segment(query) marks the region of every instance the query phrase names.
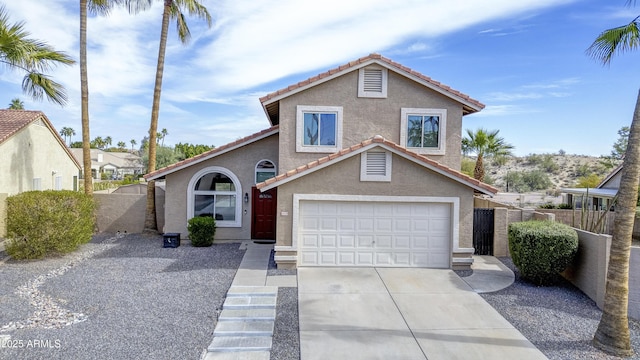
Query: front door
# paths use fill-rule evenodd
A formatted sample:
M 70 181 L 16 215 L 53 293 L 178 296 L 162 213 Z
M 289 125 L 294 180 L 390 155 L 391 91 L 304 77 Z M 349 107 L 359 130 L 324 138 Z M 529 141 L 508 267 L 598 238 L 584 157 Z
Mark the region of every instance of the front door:
M 275 188 L 262 192 L 255 187 L 252 187 L 252 239 L 275 240 L 276 226 L 277 198 L 277 188 Z

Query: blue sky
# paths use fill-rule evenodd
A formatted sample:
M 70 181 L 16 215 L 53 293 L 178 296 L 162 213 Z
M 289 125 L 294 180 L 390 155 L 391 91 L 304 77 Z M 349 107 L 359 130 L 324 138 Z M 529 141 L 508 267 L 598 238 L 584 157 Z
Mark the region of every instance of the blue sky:
M 257 98 L 375 51 L 487 104 L 483 111 L 464 118 L 463 129 L 498 129 L 505 140 L 515 146 L 515 155 L 559 152 L 597 156 L 609 153 L 621 127 L 630 124 L 640 83 L 638 67 L 640 52 L 623 54 L 606 67 L 585 56 L 585 50 L 602 30 L 628 23 L 640 12 L 640 7 L 627 8 L 624 1 L 480 0 L 410 0 L 357 2 L 284 0 L 272 1 L 202 0 L 215 19 L 211 30 L 196 18 L 188 18 L 193 38 L 187 46 L 179 44 L 172 25 L 166 62 L 159 128 L 169 130 L 164 144 L 184 142 L 219 146 L 270 126 Z M 108 17 L 91 17 L 88 24 L 91 138 L 111 136 L 115 142 L 134 139 L 139 143 L 148 130 L 161 17 L 160 0 L 149 10 L 134 16 L 116 8 Z M 78 59 L 78 0 L 23 0 L 3 2 L 12 21 L 22 21 L 33 36 Z M 76 130 L 74 141 L 80 140 L 79 66 L 55 68 L 51 75 L 67 87 L 71 101 L 65 108 L 46 102 L 34 102 L 20 92 L 21 73 L 0 68 L 0 106 L 18 96 L 28 109 L 44 111 L 56 128 L 70 127 Z

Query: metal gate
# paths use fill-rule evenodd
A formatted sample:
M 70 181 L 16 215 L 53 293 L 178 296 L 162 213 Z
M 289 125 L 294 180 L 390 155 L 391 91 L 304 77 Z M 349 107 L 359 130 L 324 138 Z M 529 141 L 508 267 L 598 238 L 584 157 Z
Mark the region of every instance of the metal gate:
M 473 232 L 473 245 L 475 250 L 474 255 L 493 255 L 494 220 L 494 209 L 476 208 L 474 209 Z

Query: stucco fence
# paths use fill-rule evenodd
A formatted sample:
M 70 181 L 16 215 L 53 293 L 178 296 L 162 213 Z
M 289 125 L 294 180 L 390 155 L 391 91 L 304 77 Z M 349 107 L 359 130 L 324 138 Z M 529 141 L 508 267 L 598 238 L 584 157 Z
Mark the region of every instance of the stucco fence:
M 131 233 L 141 233 L 144 228 L 146 205 L 146 186 L 136 186 L 132 187 L 122 187 L 115 192 L 111 193 L 94 193 L 94 198 L 97 204 L 96 217 L 96 231 L 99 233 L 107 232 L 106 233 L 124 232 Z M 158 225 L 158 229 L 162 230 L 164 226 L 164 219 L 165 193 L 163 188 L 156 186 L 156 217 Z M 6 204 L 7 194 L 0 194 L 0 238 L 6 237 Z
M 593 300 L 599 308 L 603 308 L 610 249 L 612 238 L 610 234 L 598 234 L 574 228 L 578 235 L 579 241 L 578 252 L 573 262 L 562 274 L 567 279 Z M 480 208 L 494 208 L 494 256 L 510 256 L 508 246 L 508 225 L 513 222 L 536 220 L 551 220 L 565 223 L 569 217 L 559 218 L 557 211 L 563 214 L 572 210 L 556 210 L 549 212 L 545 209 L 536 210 L 532 209 L 523 209 L 490 201 L 486 199 L 476 198 L 475 207 Z M 630 255 L 629 284 L 629 306 L 628 313 L 630 317 L 640 320 L 640 247 L 632 246 Z M 613 224 L 613 218 L 609 219 Z

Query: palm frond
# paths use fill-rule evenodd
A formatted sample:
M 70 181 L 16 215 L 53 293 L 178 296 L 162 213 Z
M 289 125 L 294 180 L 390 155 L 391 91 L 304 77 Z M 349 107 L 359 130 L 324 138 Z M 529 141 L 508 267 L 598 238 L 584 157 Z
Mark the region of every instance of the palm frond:
M 65 105 L 68 100 L 66 92 L 64 88 L 61 84 L 56 82 L 49 77 L 41 73 L 35 72 L 29 72 L 23 79 L 22 85 L 23 91 L 36 100 L 42 100 L 46 96 L 49 101 L 61 105 Z
M 604 65 L 608 65 L 613 57 L 615 55 L 640 48 L 640 37 L 639 16 L 626 25 L 606 30 L 601 33 L 586 51 L 587 55 L 599 61 Z

